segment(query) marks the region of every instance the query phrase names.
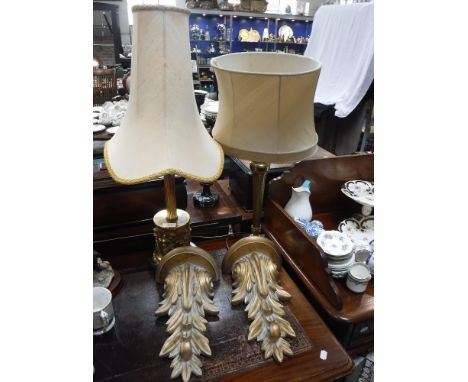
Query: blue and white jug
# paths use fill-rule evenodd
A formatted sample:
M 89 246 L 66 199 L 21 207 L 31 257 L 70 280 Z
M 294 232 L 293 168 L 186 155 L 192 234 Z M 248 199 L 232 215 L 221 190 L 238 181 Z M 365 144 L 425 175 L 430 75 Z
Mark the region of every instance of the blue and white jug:
M 312 209 L 309 198 L 311 193 L 310 189 L 311 187 L 311 180 L 305 180 L 301 186 L 296 188 L 292 187 L 292 193 L 291 197 L 287 203 L 285 207 L 286 212 L 292 217 L 296 219 L 302 219 L 307 221 L 311 221 L 312 217 Z

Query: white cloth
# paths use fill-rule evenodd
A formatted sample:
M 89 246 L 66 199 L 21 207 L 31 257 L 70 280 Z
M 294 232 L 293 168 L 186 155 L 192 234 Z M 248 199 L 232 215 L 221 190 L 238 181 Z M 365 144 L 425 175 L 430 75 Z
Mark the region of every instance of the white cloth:
M 303 55 L 316 59 L 321 62 L 322 66 L 321 72 L 315 95 L 315 102 L 327 105 L 335 105 L 335 116 L 343 118 L 350 114 L 363 98 L 374 78 L 374 3 L 357 3 L 346 5 L 326 5 L 319 8 L 315 15 L 312 28 L 312 33 L 305 51 Z

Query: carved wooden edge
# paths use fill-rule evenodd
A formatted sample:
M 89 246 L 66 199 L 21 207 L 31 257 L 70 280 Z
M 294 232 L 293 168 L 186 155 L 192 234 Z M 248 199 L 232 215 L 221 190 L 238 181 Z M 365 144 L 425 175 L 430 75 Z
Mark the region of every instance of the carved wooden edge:
M 307 288 L 315 295 L 317 295 L 316 290 L 328 304 L 336 310 L 341 310 L 343 306 L 342 298 L 334 281 L 331 277 L 326 258 L 319 246 L 310 238 L 306 235 L 293 219 L 289 216 L 279 204 L 269 199 L 265 207 L 264 230 L 280 250 L 283 257 L 293 269 L 304 283 Z M 299 268 L 294 258 L 294 253 L 289 250 L 288 244 L 280 240 L 277 232 L 271 223 L 274 218 L 286 230 L 289 228 L 296 230 L 302 235 L 301 239 L 308 250 L 308 255 L 317 257 L 321 266 L 315 270 L 321 274 L 321 279 L 327 281 L 320 284 L 319 281 L 308 276 L 306 270 Z

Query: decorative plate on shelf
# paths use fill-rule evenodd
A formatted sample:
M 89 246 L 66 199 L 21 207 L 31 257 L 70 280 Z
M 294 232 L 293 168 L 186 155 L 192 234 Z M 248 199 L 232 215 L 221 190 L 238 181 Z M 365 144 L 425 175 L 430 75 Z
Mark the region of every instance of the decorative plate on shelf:
M 344 257 L 349 257 L 353 249 L 353 244 L 348 236 L 338 231 L 324 231 L 317 237 L 317 242 L 326 254 L 330 257 L 337 260 Z
M 341 190 L 344 194 L 357 202 L 362 205 L 374 207 L 374 187 L 373 183 L 367 181 L 359 180 L 353 180 L 347 182 L 342 186 Z
M 249 31 L 246 29 L 240 29 L 238 36 L 238 37 L 240 41 L 247 41 L 249 37 Z
M 347 235 L 355 245 L 369 245 L 374 239 L 374 219 L 373 215 L 368 217 L 364 217 L 360 220 L 353 218 L 346 219 L 339 224 L 338 229 L 341 232 Z
M 287 25 L 284 25 L 280 27 L 278 31 L 278 34 L 281 39 L 282 37 L 284 41 L 286 41 L 290 38 L 292 38 L 294 34 L 292 28 Z
M 95 133 L 103 131 L 106 129 L 106 126 L 105 126 L 101 124 L 94 124 L 93 127 L 93 133 Z
M 261 37 L 258 31 L 254 29 L 251 28 L 249 32 L 248 32 L 249 34 L 248 41 L 253 42 L 259 42 L 261 39 Z

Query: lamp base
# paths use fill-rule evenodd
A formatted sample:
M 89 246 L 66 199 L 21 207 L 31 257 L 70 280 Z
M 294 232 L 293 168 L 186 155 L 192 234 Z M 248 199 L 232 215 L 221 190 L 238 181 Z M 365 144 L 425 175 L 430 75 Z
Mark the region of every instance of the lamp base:
M 293 355 L 292 349 L 289 344 L 284 338 L 286 336 L 295 337 L 295 333 L 288 321 L 283 318 L 285 312 L 279 300 L 287 300 L 292 297 L 278 284 L 278 271 L 281 266 L 281 258 L 271 241 L 263 237 L 253 235 L 240 240 L 230 247 L 223 260 L 222 268 L 224 273 L 232 273 L 233 281 L 233 291 L 232 304 L 247 303 L 246 310 L 249 318 L 252 322 L 249 327 L 248 341 L 254 339 L 262 343 L 261 348 L 264 352 L 265 359 L 272 357 L 278 362 L 283 362 L 284 354 Z
M 200 183 L 203 187 L 203 191 L 196 191 L 193 196 L 193 202 L 196 207 L 200 208 L 204 208 L 213 207 L 217 205 L 219 201 L 219 194 L 215 192 L 211 192 L 210 187 L 213 183 Z
M 167 219 L 168 210 L 160 210 L 153 218 L 154 223 L 155 249 L 152 261 L 156 266 L 168 252 L 175 248 L 190 245 L 191 236 L 190 219 L 190 215 L 184 210 L 177 209 L 177 220 L 174 222 L 168 222 Z

